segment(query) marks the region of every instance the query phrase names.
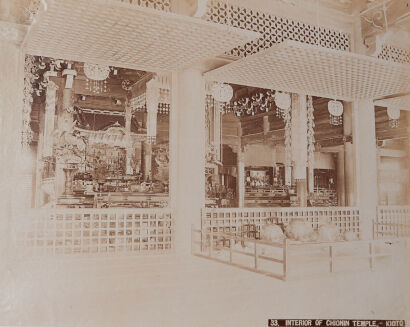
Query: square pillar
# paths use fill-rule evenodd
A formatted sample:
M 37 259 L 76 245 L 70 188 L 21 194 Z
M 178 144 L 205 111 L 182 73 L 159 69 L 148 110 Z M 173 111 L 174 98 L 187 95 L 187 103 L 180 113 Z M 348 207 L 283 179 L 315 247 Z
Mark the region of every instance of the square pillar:
M 2 27 L 6 29 L 6 33 L 0 33 L 0 59 L 0 69 L 1 73 L 0 84 L 0 141 L 1 145 L 0 150 L 0 221 L 0 250 L 13 246 L 11 242 L 11 225 L 13 217 L 13 209 L 21 209 L 28 206 L 27 205 L 32 197 L 25 199 L 20 186 L 24 180 L 22 165 L 24 166 L 26 157 L 22 155 L 21 150 L 22 114 L 23 104 L 22 100 L 23 96 L 24 76 L 24 56 L 18 43 L 13 37 L 13 31 L 18 35 L 18 31 L 14 29 L 14 25 L 10 23 L 10 30 L 5 22 Z
M 245 194 L 245 169 L 244 156 L 245 156 L 243 147 L 240 145 L 239 147 L 238 145 L 237 156 L 237 191 L 236 189 L 238 202 L 237 201 L 238 208 L 243 208 L 244 206 Z
M 170 188 L 171 203 L 174 207 L 174 218 L 176 230 L 175 237 L 175 245 L 177 253 L 184 254 L 190 254 L 191 225 L 198 229 L 201 223 L 201 210 L 205 205 L 205 145 L 206 141 L 205 132 L 205 83 L 201 71 L 193 68 L 173 73 L 172 80 L 172 99 L 170 123 L 171 157 Z
M 377 189 L 377 149 L 375 127 L 375 117 L 373 100 L 364 100 L 356 101 L 353 103 L 354 127 L 354 142 L 356 158 L 357 184 L 357 201 L 360 211 L 361 223 L 360 227 L 361 233 L 361 239 L 370 239 L 372 236 L 372 222 L 376 215 L 376 209 L 378 201 Z
M 337 190 L 338 202 L 338 206 L 345 206 L 345 176 L 345 164 L 344 151 L 342 150 L 337 153 L 336 169 L 337 175 Z

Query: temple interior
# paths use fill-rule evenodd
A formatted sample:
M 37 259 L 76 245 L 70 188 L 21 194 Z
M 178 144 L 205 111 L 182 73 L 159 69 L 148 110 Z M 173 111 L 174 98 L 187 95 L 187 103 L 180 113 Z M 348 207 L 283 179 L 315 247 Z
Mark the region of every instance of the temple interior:
M 365 327 L 402 327 L 409 317 L 410 153 L 410 1 L 403 0 L 0 0 L 0 289 L 0 325 L 47 326 L 260 326 L 275 318 L 399 319 L 393 323 L 369 324 Z

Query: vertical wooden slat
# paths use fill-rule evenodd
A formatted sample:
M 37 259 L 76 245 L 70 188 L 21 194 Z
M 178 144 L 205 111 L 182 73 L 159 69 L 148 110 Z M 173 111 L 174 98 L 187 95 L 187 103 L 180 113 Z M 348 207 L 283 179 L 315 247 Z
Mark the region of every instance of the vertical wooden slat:
M 258 259 L 257 248 L 257 244 L 258 243 L 254 242 L 254 266 L 257 271 L 258 267 Z
M 233 253 L 232 252 L 234 239 L 232 238 L 230 238 L 229 241 L 229 262 L 232 263 L 232 257 Z
M 330 270 L 331 274 L 334 270 L 334 258 L 333 247 L 331 246 L 329 246 L 329 256 Z
M 285 280 L 287 279 L 288 267 L 288 253 L 287 255 L 288 247 L 288 242 L 287 238 L 284 238 L 283 243 L 283 279 Z
M 370 265 L 370 268 L 373 272 L 374 268 L 374 262 L 375 258 L 374 251 L 374 245 L 372 241 L 369 242 Z

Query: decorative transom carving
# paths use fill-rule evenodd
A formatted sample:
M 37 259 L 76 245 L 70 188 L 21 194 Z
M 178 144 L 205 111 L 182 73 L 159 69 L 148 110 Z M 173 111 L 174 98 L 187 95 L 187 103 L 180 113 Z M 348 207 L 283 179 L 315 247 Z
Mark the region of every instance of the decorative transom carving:
M 392 46 L 393 45 L 383 44 L 382 47 L 381 51 L 378 56 L 379 59 L 382 59 L 396 62 L 401 63 L 405 63 L 409 64 L 410 62 L 410 51 L 408 51 L 404 49 Z
M 170 11 L 170 0 L 120 0 L 121 2 L 125 2 L 138 5 L 144 7 L 151 8 L 168 12 Z
M 208 9 L 205 18 L 206 20 L 239 28 L 259 32 L 262 37 L 243 46 L 239 46 L 233 49 L 227 54 L 235 56 L 242 57 L 253 54 L 263 49 L 269 48 L 273 45 L 288 40 L 292 40 L 339 50 L 350 51 L 350 39 L 349 34 L 338 31 L 322 28 L 285 18 L 275 16 L 265 13 L 242 7 L 232 5 L 214 0 L 208 1 Z

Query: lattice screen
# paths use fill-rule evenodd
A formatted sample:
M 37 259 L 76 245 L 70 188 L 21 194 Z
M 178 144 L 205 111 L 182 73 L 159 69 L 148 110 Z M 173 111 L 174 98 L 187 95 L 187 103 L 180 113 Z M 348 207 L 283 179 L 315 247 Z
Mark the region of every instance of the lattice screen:
M 391 238 L 410 237 L 410 206 L 379 206 L 377 212 L 377 217 L 375 222 L 374 231 L 374 238 L 376 239 Z
M 43 253 L 58 254 L 85 253 L 128 252 L 169 252 L 173 247 L 173 222 L 170 210 L 166 209 L 54 209 L 49 212 L 42 211 L 34 213 L 26 224 L 19 226 L 18 233 L 18 242 L 27 247 L 38 250 Z
M 170 10 L 170 1 L 168 0 L 141 0 L 135 1 L 135 0 L 133 1 L 138 3 L 138 5 L 150 8 L 152 8 L 169 12 Z
M 382 49 L 378 56 L 379 59 L 382 59 L 396 62 L 401 63 L 410 64 L 410 51 L 401 48 L 395 47 L 391 45 L 386 44 L 382 46 Z
M 310 44 L 319 45 L 328 48 L 350 51 L 350 38 L 349 34 L 338 31 L 322 28 L 285 18 L 278 17 L 270 14 L 213 0 L 208 2 L 208 9 L 205 18 L 209 21 L 258 32 L 262 35 L 262 37 L 243 46 L 239 46 L 231 50 L 228 54 L 232 55 L 242 57 L 252 54 L 288 39 Z
M 280 224 L 283 223 L 288 224 L 293 219 L 304 219 L 311 224 L 313 229 L 318 230 L 321 219 L 329 217 L 331 221 L 338 226 L 340 234 L 346 231 L 351 231 L 359 235 L 360 231 L 360 216 L 358 208 L 344 207 L 323 208 L 315 207 L 311 208 L 223 208 L 219 209 L 209 208 L 203 209 L 202 214 L 202 230 L 209 232 L 212 227 L 214 232 L 232 233 L 239 236 L 244 225 L 255 225 L 257 231 L 260 232 L 261 227 L 268 222 Z

